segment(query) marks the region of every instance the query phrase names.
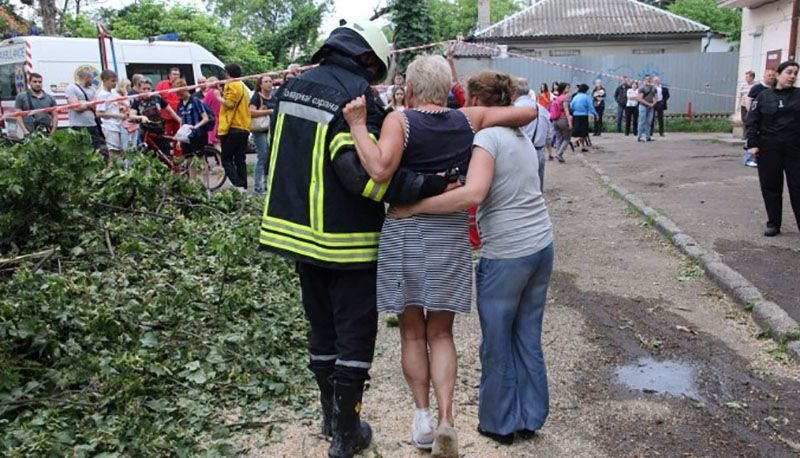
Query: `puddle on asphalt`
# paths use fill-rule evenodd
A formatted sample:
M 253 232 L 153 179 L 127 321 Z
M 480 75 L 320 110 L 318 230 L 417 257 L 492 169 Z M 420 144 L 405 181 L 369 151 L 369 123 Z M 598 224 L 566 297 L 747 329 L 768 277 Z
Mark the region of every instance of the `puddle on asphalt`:
M 640 358 L 636 363 L 616 368 L 616 380 L 630 389 L 642 391 L 648 393 L 655 393 L 679 397 L 683 396 L 690 399 L 700 399 L 695 383 L 696 368 L 689 363 L 674 361 L 657 361 L 651 358 Z

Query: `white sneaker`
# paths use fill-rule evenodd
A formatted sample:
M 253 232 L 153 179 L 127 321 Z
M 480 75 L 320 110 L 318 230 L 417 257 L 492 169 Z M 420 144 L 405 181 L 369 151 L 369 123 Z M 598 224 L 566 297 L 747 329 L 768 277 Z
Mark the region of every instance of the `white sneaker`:
M 430 449 L 433 447 L 434 435 L 434 420 L 430 409 L 417 409 L 412 427 L 412 442 L 417 448 L 424 449 Z
M 748 167 L 758 167 L 758 165 L 756 161 L 750 160 L 751 161 L 748 161 L 744 164 Z

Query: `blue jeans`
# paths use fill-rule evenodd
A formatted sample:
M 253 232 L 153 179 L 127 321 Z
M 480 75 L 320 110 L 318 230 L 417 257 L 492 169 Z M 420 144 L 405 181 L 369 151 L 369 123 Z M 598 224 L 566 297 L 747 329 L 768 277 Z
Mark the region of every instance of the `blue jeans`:
M 643 136 L 647 138 L 648 140 L 652 138 L 652 128 L 654 113 L 654 108 L 648 107 L 640 103 L 639 105 L 638 132 L 638 139 L 642 139 Z
M 254 192 L 261 193 L 265 190 L 264 186 L 265 176 L 268 167 L 269 149 L 269 132 L 254 132 L 252 134 L 256 149 L 256 160 L 254 174 Z
M 544 147 L 540 148 L 535 148 L 537 153 L 537 158 L 539 163 L 538 166 L 538 173 L 540 180 L 540 191 L 543 192 L 545 167 L 546 161 L 544 151 Z
M 529 256 L 513 259 L 493 260 L 481 258 L 476 271 L 477 305 L 483 337 L 480 352 L 482 372 L 479 394 L 479 426 L 482 430 L 503 435 L 523 430 L 539 430 L 544 424 L 549 412 L 549 396 L 546 367 L 541 346 L 542 323 L 544 308 L 554 260 L 554 244 Z
M 624 118 L 625 110 L 625 106 L 618 103 L 617 102 L 616 124 L 616 132 L 618 133 L 622 133 L 622 123 Z

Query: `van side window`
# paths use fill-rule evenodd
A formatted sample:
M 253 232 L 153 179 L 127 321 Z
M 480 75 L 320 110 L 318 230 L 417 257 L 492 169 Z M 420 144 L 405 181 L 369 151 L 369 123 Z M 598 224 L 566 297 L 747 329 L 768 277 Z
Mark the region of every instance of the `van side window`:
M 201 64 L 201 72 L 203 76 L 207 78 L 212 76 L 217 78 L 221 80 L 225 79 L 224 75 L 225 75 L 223 68 L 217 65 L 211 64 Z

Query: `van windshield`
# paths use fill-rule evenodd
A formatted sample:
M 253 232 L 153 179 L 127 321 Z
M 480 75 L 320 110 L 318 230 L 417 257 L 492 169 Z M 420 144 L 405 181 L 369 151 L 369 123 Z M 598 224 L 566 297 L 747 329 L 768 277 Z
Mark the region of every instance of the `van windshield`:
M 0 96 L 4 100 L 13 100 L 20 91 L 24 90 L 26 83 L 23 62 L 11 63 L 0 65 Z

